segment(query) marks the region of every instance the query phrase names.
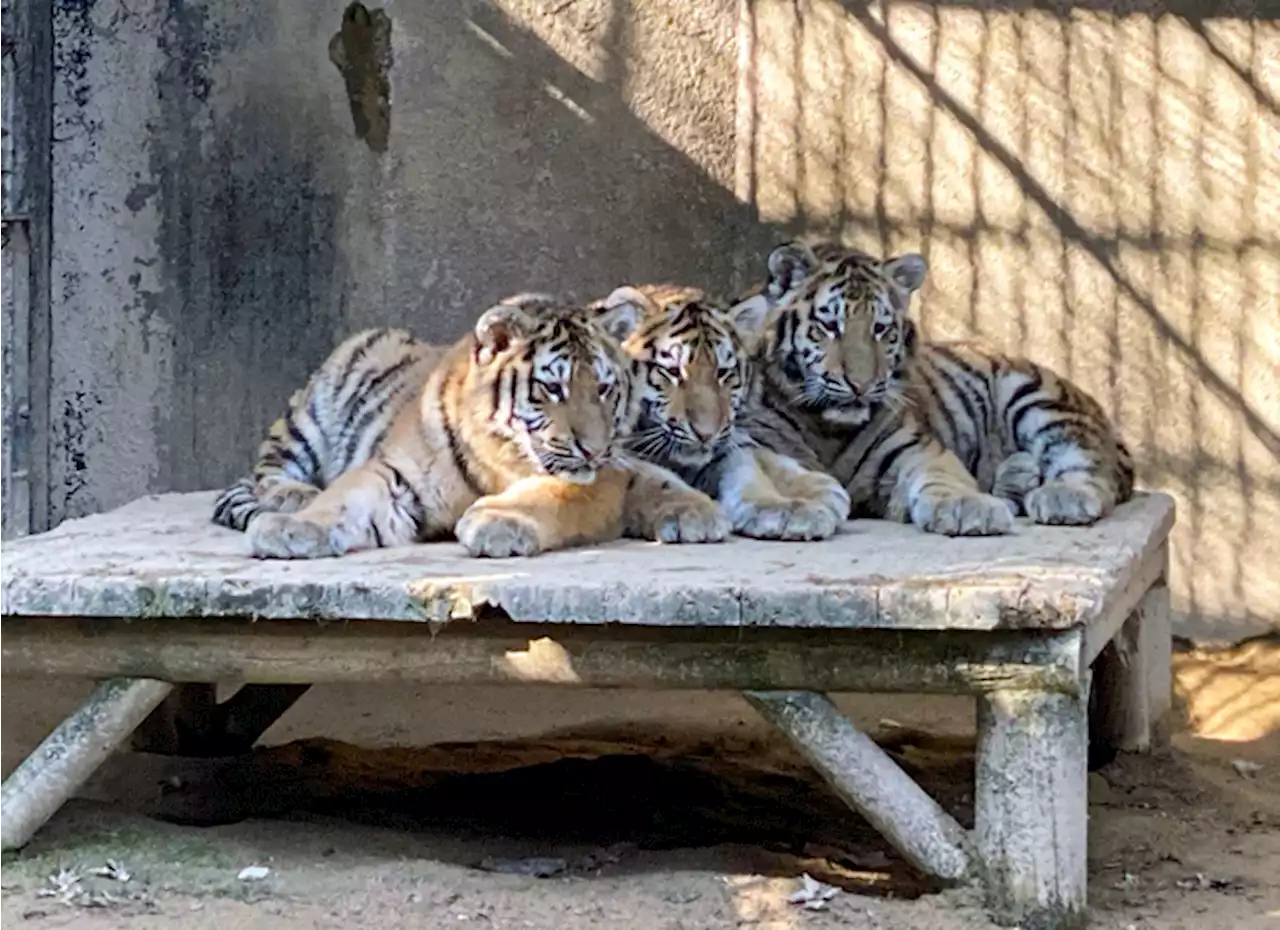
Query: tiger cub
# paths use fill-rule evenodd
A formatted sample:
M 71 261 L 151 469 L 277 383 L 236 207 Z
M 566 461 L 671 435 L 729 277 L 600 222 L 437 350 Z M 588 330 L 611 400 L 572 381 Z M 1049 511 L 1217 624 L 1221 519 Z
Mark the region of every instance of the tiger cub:
M 737 425 L 740 412 L 759 388 L 754 365 L 729 310 L 698 289 L 671 285 L 622 286 L 592 306 L 610 319 L 628 321 L 636 314 L 641 322 L 629 333 L 613 331 L 638 367 L 640 418 L 630 442 L 633 453 L 675 471 L 682 479 L 720 501 L 728 513 L 733 530 L 740 535 L 766 539 L 816 540 L 830 537 L 849 514 L 849 497 L 839 483 L 824 473 L 803 468 L 792 459 L 753 444 Z
M 913 253 L 882 261 L 838 245 L 791 242 L 776 249 L 768 258 L 768 278 L 760 290 L 734 306 L 741 325 L 759 331 L 764 390 L 744 424 L 758 442 L 833 474 L 850 491 L 856 512 L 911 522 L 926 531 L 952 535 L 993 535 L 1009 532 L 1014 514 L 1024 514 L 1040 524 L 1093 524 L 1132 495 L 1134 476 L 1130 453 L 1114 432 L 1099 404 L 1084 390 L 1044 366 L 962 342 L 920 343 L 908 314 L 911 295 L 924 284 L 926 260 Z
M 604 328 L 625 333 L 639 321 L 626 306 L 599 321 L 580 307 L 566 306 L 544 294 L 509 297 L 481 315 L 472 331 L 450 348 L 427 345 L 396 329 L 373 329 L 348 338 L 318 369 L 262 443 L 253 475 L 228 488 L 215 503 L 213 522 L 246 531 L 252 555 L 267 558 L 315 558 L 454 535 L 474 556 L 521 556 L 628 535 L 686 542 L 718 541 L 726 537 L 729 524 L 716 503 L 663 468 L 624 459 L 619 444 L 637 417 L 634 365 Z

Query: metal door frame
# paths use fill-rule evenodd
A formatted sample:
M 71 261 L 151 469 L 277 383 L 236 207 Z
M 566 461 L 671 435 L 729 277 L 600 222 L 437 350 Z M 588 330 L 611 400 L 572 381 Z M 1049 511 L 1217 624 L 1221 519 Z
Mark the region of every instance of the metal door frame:
M 54 60 L 53 13 L 51 0 L 3 0 L 3 172 L 3 321 L 1 337 L 3 341 L 3 539 L 41 531 L 49 527 L 50 354 L 53 97 Z

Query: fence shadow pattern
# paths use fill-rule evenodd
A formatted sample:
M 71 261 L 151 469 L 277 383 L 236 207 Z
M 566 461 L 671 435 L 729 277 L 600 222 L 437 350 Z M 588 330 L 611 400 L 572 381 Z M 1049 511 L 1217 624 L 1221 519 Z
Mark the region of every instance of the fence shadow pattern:
M 743 8 L 738 107 L 737 193 L 757 205 L 762 219 L 801 232 L 834 236 L 876 251 L 921 250 L 931 262 L 931 277 L 918 311 L 929 338 L 980 337 L 1042 361 L 1089 387 L 1113 415 L 1138 455 L 1142 484 L 1174 493 L 1179 505 L 1173 560 L 1175 603 L 1185 630 L 1210 626 L 1224 636 L 1277 624 L 1280 488 L 1280 24 L 1254 9 L 1194 18 L 1154 6 L 1142 9 L 1012 3 L 861 4 L 850 0 L 756 0 Z

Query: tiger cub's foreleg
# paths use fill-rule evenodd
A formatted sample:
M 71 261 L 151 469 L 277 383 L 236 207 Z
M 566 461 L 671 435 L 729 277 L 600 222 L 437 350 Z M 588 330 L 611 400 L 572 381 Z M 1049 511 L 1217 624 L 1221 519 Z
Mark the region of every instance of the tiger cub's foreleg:
M 730 533 L 730 521 L 719 503 L 706 494 L 692 487 L 668 469 L 643 460 L 634 460 L 628 463 L 629 483 L 623 503 L 624 534 L 629 537 L 672 543 L 702 543 L 723 541 Z
M 728 535 L 727 521 L 713 499 L 693 489 L 667 470 L 640 460 L 623 467 L 602 468 L 590 484 L 576 484 L 551 476 L 534 476 L 520 480 L 505 491 L 476 500 L 458 522 L 454 534 L 473 555 L 485 557 L 525 556 L 575 546 L 614 540 L 624 535 L 667 542 L 695 543 L 721 541 Z
M 473 555 L 499 558 L 521 556 L 616 539 L 624 534 L 671 542 L 707 542 L 725 539 L 729 524 L 716 503 L 662 468 L 639 462 L 634 469 L 603 468 L 591 484 L 577 484 L 558 477 L 538 475 L 521 479 L 500 493 L 476 499 L 454 523 L 453 515 L 428 509 L 394 469 L 376 459 L 345 474 L 297 513 L 262 513 L 249 526 L 247 534 L 253 555 L 274 558 L 320 558 L 365 549 L 406 545 L 423 537 L 422 529 L 453 526 L 455 536 Z
M 547 474 L 522 478 L 500 493 L 479 498 L 463 514 L 454 529 L 455 536 L 473 556 L 497 558 L 534 555 L 543 552 L 616 539 L 621 536 L 623 503 L 629 478 L 619 469 L 601 469 L 590 484 L 577 484 Z
M 295 512 L 262 512 L 249 524 L 246 532 L 251 554 L 260 558 L 298 559 L 337 556 L 360 550 L 405 545 L 418 540 L 426 516 L 417 496 L 398 470 L 376 459 L 348 471 Z
M 972 536 L 1001 535 L 1011 531 L 1013 524 L 1013 515 L 1008 504 L 999 498 L 981 491 L 976 481 L 956 456 L 931 437 L 919 434 L 917 441 L 897 450 L 886 510 L 889 519 L 911 522 L 924 531 L 951 536 Z
M 1024 492 L 1023 510 L 1036 523 L 1060 525 L 1088 525 L 1099 520 L 1132 494 L 1133 472 L 1128 452 L 1117 439 L 1109 421 L 1097 401 L 1074 384 L 1046 369 L 1034 367 L 1007 377 L 1005 382 L 1018 386 L 1009 392 L 1016 397 L 1018 390 L 1027 395 L 1006 408 L 1011 434 L 1021 452 L 1010 459 L 1026 455 L 1034 465 L 1036 483 Z
M 829 538 L 849 515 L 850 496 L 836 479 L 824 473 L 808 470 L 790 458 L 759 447 L 734 449 L 723 466 L 717 495 L 728 514 L 734 532 L 744 536 L 763 539 L 816 540 Z

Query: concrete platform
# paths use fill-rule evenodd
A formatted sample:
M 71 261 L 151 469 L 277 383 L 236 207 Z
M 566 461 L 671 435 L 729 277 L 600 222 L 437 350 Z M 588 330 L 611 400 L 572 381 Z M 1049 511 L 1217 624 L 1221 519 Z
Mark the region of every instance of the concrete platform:
M 209 523 L 212 493 L 159 495 L 3 547 L 3 672 L 107 679 L 3 784 L 0 846 L 21 847 L 118 746 L 199 754 L 242 752 L 312 684 L 326 682 L 504 683 L 589 687 L 735 690 L 791 740 L 834 789 L 918 868 L 944 884 L 981 883 L 992 914 L 1002 923 L 1065 930 L 1085 923 L 1087 753 L 1091 743 L 1130 751 L 1150 748 L 1171 698 L 1167 566 L 1174 505 L 1165 494 L 1141 494 L 1092 528 L 1039 527 L 1022 521 L 1012 536 L 952 540 L 883 521 L 851 521 L 835 539 L 813 544 L 730 540 L 714 545 L 674 546 L 629 542 L 517 560 L 474 560 L 457 544 L 423 545 L 310 562 L 255 561 L 244 555 L 244 536 Z M 824 695 L 850 691 L 972 694 L 977 702 L 978 742 L 974 830 L 965 830 Z M 213 684 L 232 681 L 246 686 L 219 704 Z
M 68 521 L 49 533 L 5 544 L 2 572 L 4 616 L 185 617 L 249 616 L 272 619 L 441 621 L 473 617 L 484 604 L 515 622 L 724 627 L 806 627 L 909 630 L 1060 630 L 1092 624 L 1114 612 L 1127 586 L 1168 535 L 1175 514 L 1172 499 L 1162 494 L 1142 494 L 1093 528 L 1044 527 L 1020 520 L 1013 536 L 953 539 L 920 532 L 912 526 L 873 520 L 850 521 L 834 539 L 819 543 L 765 542 L 736 538 L 724 543 L 692 546 L 631 542 L 546 554 L 532 559 L 491 561 L 471 558 L 455 543 L 428 544 L 307 562 L 258 561 L 245 557 L 243 535 L 210 524 L 211 492 L 147 497 L 109 513 Z

